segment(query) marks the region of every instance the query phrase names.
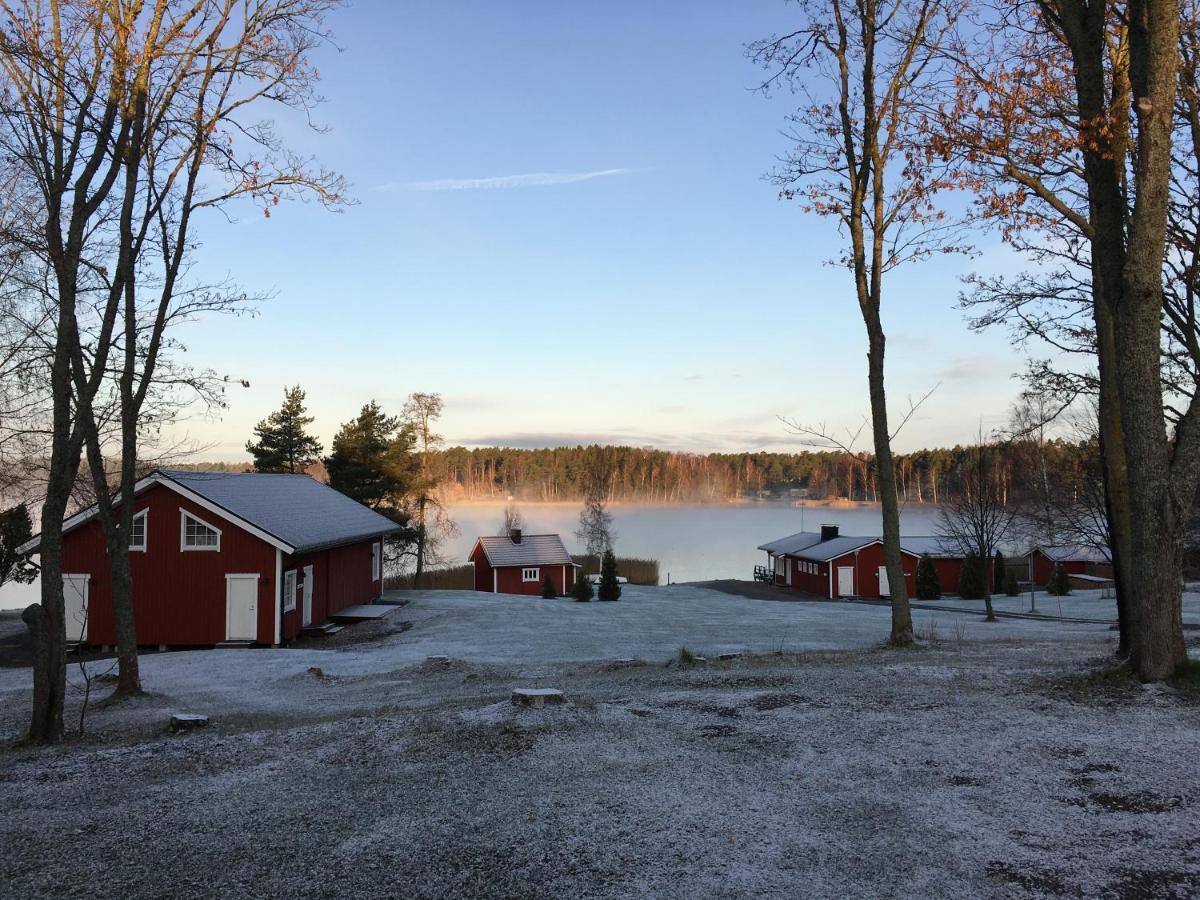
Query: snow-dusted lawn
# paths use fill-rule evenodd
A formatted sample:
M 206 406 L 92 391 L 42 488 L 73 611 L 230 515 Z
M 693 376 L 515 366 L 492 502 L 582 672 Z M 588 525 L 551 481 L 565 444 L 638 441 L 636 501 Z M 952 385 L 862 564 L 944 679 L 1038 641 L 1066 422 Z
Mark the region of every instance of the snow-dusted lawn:
M 513 709 L 507 693 L 528 680 L 507 666 L 413 666 L 373 675 L 321 677 L 282 668 L 284 654 L 258 653 L 256 690 L 304 696 L 312 709 L 252 717 L 218 714 L 208 730 L 171 738 L 160 730 L 173 698 L 157 696 L 96 715 L 92 740 L 43 751 L 0 750 L 0 895 L 9 896 L 566 897 L 1007 897 L 1040 896 L 1185 897 L 1199 893 L 1200 706 L 1168 688 L 1066 689 L 1059 681 L 1097 663 L 1098 643 L 1051 639 L 1032 643 L 951 641 L 928 648 L 759 657 L 695 668 L 648 666 L 615 670 L 596 664 L 561 667 L 551 681 L 567 693 L 568 705 L 539 712 Z M 250 655 L 211 653 L 225 668 L 245 674 Z M 155 728 L 129 731 L 139 715 Z M 161 685 L 167 668 L 149 667 Z M 183 663 L 206 654 L 174 654 Z
M 1115 598 L 1102 596 L 1104 592 L 1097 590 L 1075 591 L 1064 597 L 1053 596 L 1043 591 L 1037 592 L 1034 599 L 1037 612 L 1044 615 L 1074 618 L 1089 618 L 1106 619 L 1115 622 L 1117 615 Z M 1030 597 L 1027 592 L 1016 597 L 996 595 L 992 598 L 996 610 L 1026 613 L 1030 611 Z M 1183 618 L 1186 623 L 1200 624 L 1200 593 L 1184 593 L 1183 598 Z M 963 608 L 983 610 L 983 601 L 964 601 L 952 596 L 933 602 L 938 605 L 962 606 Z
M 382 633 L 377 640 L 324 650 L 268 649 L 175 652 L 142 656 L 143 685 L 150 691 L 168 696 L 183 707 L 224 713 L 287 711 L 307 708 L 316 699 L 308 682 L 295 683 L 314 665 L 329 674 L 367 679 L 422 662 L 427 656 L 444 655 L 475 663 L 509 666 L 529 674 L 547 673 L 582 662 L 633 658 L 662 662 L 686 645 L 697 653 L 841 650 L 869 647 L 887 639 L 891 610 L 880 606 L 835 603 L 777 602 L 749 599 L 687 585 L 654 588 L 626 586 L 621 600 L 612 604 L 447 591 L 405 592 L 411 603 L 392 614 L 386 622 L 412 621 L 413 629 L 398 634 Z M 988 624 L 979 615 L 917 610 L 914 616 L 916 631 L 946 639 L 990 639 L 1104 641 L 1112 635 L 1106 626 L 1007 619 Z M 30 684 L 28 669 L 0 669 L 0 736 L 19 728 Z M 372 625 L 350 625 L 352 637 Z

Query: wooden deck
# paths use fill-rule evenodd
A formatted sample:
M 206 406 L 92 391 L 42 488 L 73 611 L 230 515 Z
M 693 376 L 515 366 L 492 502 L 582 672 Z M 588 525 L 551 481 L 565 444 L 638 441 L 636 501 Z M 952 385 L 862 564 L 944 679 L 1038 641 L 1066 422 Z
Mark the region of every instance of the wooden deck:
M 396 611 L 399 607 L 394 605 L 386 604 L 365 604 L 348 607 L 330 615 L 328 620 L 338 623 L 350 623 L 380 619 Z

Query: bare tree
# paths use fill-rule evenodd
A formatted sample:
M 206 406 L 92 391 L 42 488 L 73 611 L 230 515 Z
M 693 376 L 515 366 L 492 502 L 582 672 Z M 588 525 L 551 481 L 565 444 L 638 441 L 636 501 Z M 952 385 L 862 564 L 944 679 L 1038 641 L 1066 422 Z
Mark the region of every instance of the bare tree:
M 955 548 L 966 557 L 974 557 L 980 566 L 985 601 L 987 621 L 996 621 L 992 604 L 989 568 L 996 552 L 1009 537 L 1017 520 L 1017 506 L 1005 499 L 997 465 L 999 453 L 995 444 L 986 443 L 981 432 L 967 459 L 956 473 L 960 489 L 939 508 L 937 532 L 945 543 Z
M 921 130 L 921 103 L 931 84 L 941 76 L 938 47 L 958 16 L 958 0 L 799 0 L 803 23 L 795 31 L 751 44 L 748 55 L 772 72 L 762 88 L 784 81 L 803 96 L 802 106 L 791 118 L 795 149 L 776 176 L 786 198 L 801 198 L 805 211 L 834 218 L 849 235 L 849 245 L 838 263 L 850 270 L 868 339 L 867 367 L 872 433 L 883 522 L 884 555 L 892 597 L 891 643 L 908 644 L 914 637 L 905 586 L 899 532 L 899 504 L 885 389 L 886 337 L 881 319 L 885 275 L 903 264 L 955 249 L 955 227 L 931 199 L 938 190 L 953 185 L 952 174 L 927 149 Z
M 443 541 L 457 533 L 457 526 L 451 518 L 440 496 L 441 477 L 434 470 L 434 459 L 444 443 L 443 437 L 432 430 L 433 422 L 440 418 L 444 402 L 440 394 L 413 392 L 409 397 L 402 411 L 402 417 L 415 433 L 421 468 L 412 489 L 410 502 L 412 521 L 416 531 L 415 564 L 413 588 L 421 588 L 424 573 L 429 564 L 442 562 L 439 549 Z
M 509 536 L 516 530 L 522 530 L 525 526 L 523 515 L 513 499 L 510 497 L 503 511 L 499 534 L 501 536 Z
M 608 510 L 602 494 L 589 493 L 579 517 L 579 525 L 575 532 L 576 537 L 584 544 L 587 555 L 596 557 L 598 561 L 604 553 L 612 548 L 615 540 L 615 534 L 613 530 L 613 516 Z
M 139 689 L 128 548 L 143 410 L 168 343 L 168 328 L 184 317 L 237 307 L 243 298 L 227 290 L 186 285 L 194 214 L 244 197 L 260 203 L 265 214 L 287 194 L 304 194 L 333 205 L 341 201 L 342 181 L 287 151 L 268 122 L 249 118 L 265 103 L 309 112 L 316 100 L 310 50 L 327 39 L 321 19 L 337 0 L 230 0 L 196 4 L 173 0 L 139 3 L 0 0 L 0 72 L 6 80 L 0 139 L 6 158 L 39 187 L 29 212 L 24 244 L 52 271 L 53 349 L 48 355 L 52 401 L 49 472 L 42 521 L 43 603 L 28 615 L 45 618 L 36 632 L 49 643 L 36 655 L 31 740 L 56 740 L 62 733 L 63 659 L 62 655 L 61 522 L 85 446 L 110 558 L 121 669 L 119 691 Z M 103 434 L 111 423 L 120 437 L 120 490 L 112 492 L 105 477 Z M 102 390 L 114 384 L 118 422 L 105 421 Z

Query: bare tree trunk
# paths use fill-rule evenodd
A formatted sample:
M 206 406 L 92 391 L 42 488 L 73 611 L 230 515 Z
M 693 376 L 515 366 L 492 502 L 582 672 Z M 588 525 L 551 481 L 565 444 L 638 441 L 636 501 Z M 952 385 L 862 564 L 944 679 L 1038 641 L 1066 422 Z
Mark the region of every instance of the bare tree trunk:
M 902 645 L 909 644 L 914 639 L 910 605 L 907 595 L 900 544 L 899 509 L 895 470 L 890 441 L 884 377 L 885 337 L 877 320 L 867 324 L 869 334 L 868 375 L 872 415 L 872 426 L 882 512 L 883 550 L 890 592 L 892 621 L 890 643 Z
M 1178 4 L 1164 0 L 1133 0 L 1129 3 L 1131 80 L 1139 126 L 1135 159 L 1136 199 L 1130 223 L 1120 306 L 1116 309 L 1118 372 L 1130 496 L 1133 560 L 1132 575 L 1140 593 L 1131 661 L 1140 678 L 1151 680 L 1166 679 L 1187 664 L 1187 653 L 1182 631 L 1182 590 L 1181 579 L 1183 523 L 1173 486 L 1170 444 L 1165 433 L 1161 373 L 1162 269 L 1169 201 L 1172 115 L 1176 86 L 1179 31 Z

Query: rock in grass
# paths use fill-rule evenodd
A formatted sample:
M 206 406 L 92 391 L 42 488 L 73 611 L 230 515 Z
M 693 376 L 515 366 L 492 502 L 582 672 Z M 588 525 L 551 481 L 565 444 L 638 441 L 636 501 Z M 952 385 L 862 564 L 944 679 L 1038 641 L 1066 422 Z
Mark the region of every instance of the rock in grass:
M 566 701 L 562 690 L 550 688 L 519 688 L 512 691 L 512 705 L 536 709 L 542 709 L 546 703 L 561 704 Z
M 721 661 L 728 661 L 740 658 L 743 655 L 739 652 L 727 652 L 718 654 L 718 659 Z
M 177 733 L 194 730 L 201 728 L 207 727 L 209 723 L 209 717 L 204 715 L 181 713 L 176 713 L 171 716 L 169 730 L 173 733 Z

